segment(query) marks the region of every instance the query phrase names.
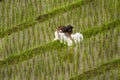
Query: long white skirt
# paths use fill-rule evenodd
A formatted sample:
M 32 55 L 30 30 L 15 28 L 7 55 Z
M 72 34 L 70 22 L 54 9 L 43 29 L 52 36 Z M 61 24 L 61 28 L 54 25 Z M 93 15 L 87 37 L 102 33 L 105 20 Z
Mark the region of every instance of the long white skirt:
M 55 40 L 60 40 L 60 42 L 68 45 L 68 46 L 72 46 L 73 43 L 71 39 L 64 34 L 66 33 L 59 33 L 60 36 L 58 38 L 58 34 L 56 30 L 55 35 L 54 41 Z M 71 36 L 73 39 L 75 43 L 76 44 L 80 42 L 82 39 L 83 41 L 83 35 L 80 33 L 78 32 L 74 34 L 71 34 Z

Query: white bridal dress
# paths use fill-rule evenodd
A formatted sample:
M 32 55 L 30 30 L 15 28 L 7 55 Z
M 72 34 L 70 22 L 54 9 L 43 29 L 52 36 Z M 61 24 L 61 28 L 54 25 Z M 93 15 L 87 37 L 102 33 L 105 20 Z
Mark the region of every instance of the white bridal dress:
M 59 33 L 60 36 L 58 38 L 58 34 L 56 30 L 55 32 L 55 36 L 54 40 L 60 40 L 60 42 L 68 45 L 68 46 L 72 46 L 73 43 L 71 39 L 64 34 L 66 33 L 61 33 L 63 32 Z M 76 44 L 80 42 L 82 39 L 83 41 L 83 35 L 80 33 L 78 32 L 74 34 L 71 34 L 71 36 L 73 39 L 75 43 Z

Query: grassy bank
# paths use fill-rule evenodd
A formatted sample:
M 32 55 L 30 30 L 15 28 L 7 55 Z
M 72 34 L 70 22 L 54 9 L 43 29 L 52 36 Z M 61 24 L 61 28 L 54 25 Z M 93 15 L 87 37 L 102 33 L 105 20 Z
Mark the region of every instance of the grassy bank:
M 84 38 L 88 38 L 92 36 L 90 35 L 95 35 L 99 33 L 103 33 L 107 31 L 108 30 L 113 29 L 119 25 L 120 25 L 119 21 L 120 23 L 120 20 L 117 20 L 113 22 L 108 24 L 103 24 L 102 27 L 97 27 L 91 28 L 85 31 L 81 32 L 84 36 Z
M 40 46 L 35 48 L 29 49 L 31 50 L 24 51 L 17 55 L 17 54 L 10 55 L 8 58 L 1 61 L 0 62 L 0 68 L 3 67 L 14 64 L 21 62 L 25 60 L 27 60 L 33 57 L 39 55 L 37 54 L 41 54 L 47 51 L 55 50 L 58 49 L 56 50 L 61 50 L 61 48 L 65 48 L 66 47 L 63 43 L 62 45 L 59 41 L 55 41 L 50 43 L 49 43 L 42 46 Z
M 120 59 L 116 60 L 115 60 L 111 62 L 104 64 L 92 70 L 87 71 L 82 74 L 80 74 L 80 75 L 70 79 L 71 80 L 87 80 L 93 77 L 93 76 L 96 77 L 98 75 L 102 74 L 106 72 L 108 72 L 113 69 L 116 69 L 120 67 Z

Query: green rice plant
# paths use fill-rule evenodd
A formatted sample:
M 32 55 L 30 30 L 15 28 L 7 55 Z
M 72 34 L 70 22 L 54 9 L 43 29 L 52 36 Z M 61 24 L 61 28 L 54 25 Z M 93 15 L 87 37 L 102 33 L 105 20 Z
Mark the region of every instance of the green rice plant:
M 12 13 L 11 17 L 12 16 L 11 24 L 15 25 L 15 16 L 14 18 L 15 13 L 14 8 L 15 8 L 15 4 L 13 2 L 12 7 L 12 11 L 11 9 Z
M 118 68 L 118 78 L 120 78 L 120 68 Z M 117 65 L 120 67 L 120 64 Z
M 50 61 L 49 59 L 48 62 L 48 70 L 46 71 L 50 71 L 48 73 L 49 76 L 53 76 L 51 75 L 52 73 L 52 69 L 51 65 L 52 67 L 51 61 L 52 63 L 51 58 L 50 60 L 51 56 L 50 57 L 51 53 L 51 52 L 48 54 L 49 56 Z
M 119 26 L 117 29 L 117 31 L 115 31 L 115 39 L 114 43 L 115 53 L 119 52 L 117 50 L 119 49 L 116 47 L 120 45 L 118 45 L 119 39 L 118 38 L 120 30 Z
M 0 42 L 2 42 L 1 47 L 1 52 L 0 50 L 1 54 L 1 59 L 4 59 L 5 55 L 5 44 L 4 46 L 5 42 L 4 39 Z
M 112 56 L 112 53 L 118 54 L 117 53 L 115 53 L 114 49 L 115 50 L 115 46 L 114 46 L 115 42 L 114 41 L 119 38 L 117 35 L 115 35 L 115 32 L 117 32 L 117 28 L 115 28 L 115 30 L 111 30 L 110 33 L 112 35 L 110 36 L 112 38 L 111 41 L 112 43 L 114 43 L 114 44 L 111 44 L 113 46 L 113 50 L 112 47 L 111 48 L 112 50 L 110 50 Z M 116 47 L 118 47 L 117 45 Z M 116 50 L 117 51 L 117 50 Z
M 0 71 L 0 78 L 1 76 L 0 80 L 3 80 L 4 78 L 4 73 L 2 68 Z
M 86 68 L 85 64 L 86 66 L 85 61 L 85 53 L 82 57 L 83 67 L 82 68 L 82 72 L 86 71 L 85 70 L 85 66 Z M 85 40 L 84 42 L 84 46 L 86 46 Z M 84 48 L 84 54 L 86 50 Z
M 50 3 L 46 3 L 50 1 L 47 1 L 45 2 L 46 6 L 46 14 L 49 10 L 49 5 L 48 4 Z
M 8 37 L 7 43 L 6 43 L 8 47 L 8 55 L 7 56 L 10 54 L 14 53 L 12 47 L 12 39 L 11 41 L 10 37 Z
M 104 37 L 103 46 L 104 52 L 103 52 L 105 60 L 107 60 L 109 58 L 108 54 L 109 56 L 108 49 L 108 40 L 109 36 L 107 34 L 108 32 L 104 34 L 103 39 Z
M 88 63 L 87 61 L 89 69 L 91 69 L 93 66 L 92 62 L 93 64 L 95 60 L 94 59 L 94 54 L 93 47 L 91 46 L 95 46 L 92 44 L 95 44 L 91 42 L 94 41 L 95 41 L 92 36 L 91 37 L 90 42 L 89 40 L 87 45 L 89 45 L 88 48 L 89 49 L 85 51 L 88 51 L 85 53 L 89 53 L 87 54 L 88 56 Z
M 25 46 L 25 30 L 22 31 L 23 36 L 21 37 L 23 37 L 22 40 L 23 42 L 21 48 L 22 46 L 22 50 L 25 50 L 24 44 Z M 23 49 L 23 47 L 24 47 L 24 48 Z
M 91 50 L 90 45 L 92 46 L 90 42 L 92 40 L 86 41 L 86 44 L 84 45 L 85 47 L 85 51 L 84 52 L 86 60 L 86 70 L 89 70 L 91 67 L 91 61 L 90 63 L 91 59 L 89 58 L 93 55 L 90 53 L 90 48 Z
M 5 15 L 6 19 L 6 24 L 7 22 L 6 26 L 10 26 L 9 25 L 9 21 L 10 23 L 9 18 L 9 13 L 8 15 L 9 11 L 8 13 L 9 3 L 6 4 L 7 9 L 5 11 L 6 17 Z M 5 27 L 7 28 L 9 27 Z
M 42 33 L 43 37 L 42 38 L 45 43 L 46 43 L 46 40 L 45 31 L 44 27 L 41 27 L 42 32 L 43 34 Z M 42 24 L 42 25 L 43 26 L 45 23 Z
M 48 26 L 48 28 L 46 30 L 47 35 L 46 33 L 47 40 L 47 44 L 49 41 L 53 41 L 54 35 L 54 31 L 56 30 L 53 31 L 52 29 L 54 28 L 55 30 L 55 25 L 50 25 L 50 21 L 46 21 L 46 26 Z M 52 34 L 52 35 L 51 36 L 51 34 Z
M 99 66 L 100 58 L 99 60 L 100 56 L 100 50 L 101 52 L 100 48 L 101 50 L 101 44 L 99 45 L 101 39 L 100 36 L 102 34 L 98 34 L 98 38 L 96 38 L 95 43 L 96 43 L 95 48 L 96 46 L 95 51 L 95 53 L 97 57 L 95 58 L 97 59 L 95 64 L 97 68 Z
M 38 69 L 39 67 L 38 72 L 38 76 L 37 76 L 39 80 L 40 78 L 40 69 L 39 65 L 40 63 L 38 61 Z
M 32 47 L 34 45 L 36 41 L 35 38 L 35 30 L 33 26 L 32 31 L 32 35 L 31 33 L 32 36 L 30 37 L 34 38 L 32 40 Z
M 50 28 L 45 29 L 47 28 L 44 28 L 45 40 L 46 42 L 44 43 L 48 43 L 49 39 L 50 41 L 48 34 L 50 35 L 51 33 L 48 32 L 48 29 Z M 48 27 L 50 26 L 46 24 L 48 24 L 47 20 L 44 25 L 44 26 L 48 26 Z
M 102 54 L 101 64 L 105 64 L 104 63 L 106 59 L 105 53 L 106 54 L 104 49 L 105 47 L 104 43 L 105 45 L 105 39 L 104 35 L 106 35 L 106 33 L 103 33 L 102 36 L 102 50 L 104 50 L 100 53 Z
M 105 72 L 105 68 L 103 68 L 103 72 L 102 76 L 103 74 L 102 79 L 105 80 L 106 80 Z
M 80 45 L 79 45 L 75 48 L 77 48 L 77 51 L 74 47 L 74 52 L 71 54 L 75 53 L 73 57 L 74 59 L 73 60 L 75 61 L 72 61 L 73 65 L 71 66 L 73 66 L 73 70 L 71 72 L 71 76 L 70 77 L 74 76 L 72 75 L 77 75 L 78 73 L 79 66 L 80 60 L 80 56 L 79 52 L 80 54 L 79 48 L 80 50 Z
M 91 8 L 90 9 L 90 10 L 87 10 L 88 22 L 87 26 L 90 27 L 88 26 L 92 26 L 91 23 L 92 22 L 91 19 L 90 14 L 91 16 L 90 12 L 91 13 Z M 89 7 L 91 7 L 91 5 L 89 3 L 88 6 Z M 86 8 L 88 9 L 90 8 Z M 88 14 L 89 14 L 89 15 L 88 16 Z
M 8 50 L 9 46 L 7 46 L 8 39 L 6 37 L 5 42 L 5 58 L 6 58 L 9 52 L 8 53 L 9 50 L 9 48 Z
M 52 72 L 51 73 L 51 77 L 53 77 L 53 72 L 54 62 L 55 56 L 54 51 L 51 51 L 51 67 L 50 68 Z
M 44 62 L 43 61 L 41 57 L 42 56 L 40 56 L 38 64 L 39 68 L 39 71 L 40 75 L 39 75 L 41 78 L 42 74 L 42 72 L 41 74 L 42 70 L 42 65 L 40 64 Z
M 115 79 L 114 78 L 114 73 L 115 75 L 114 70 L 109 71 L 111 72 L 110 77 L 111 80 Z
M 16 15 L 16 10 L 15 12 L 16 8 L 15 5 L 16 7 L 16 1 L 10 3 L 13 3 L 13 8 L 14 12 L 13 10 L 14 14 L 13 15 L 14 19 L 13 23 L 10 25 L 8 26 L 11 28 L 13 27 L 11 26 L 12 24 L 15 25 L 17 24 L 17 22 L 16 18 L 17 20 Z M 10 7 L 10 6 L 11 5 L 7 6 Z M 9 5 L 9 2 L 8 3 Z M 8 13 L 9 13 L 9 12 L 8 11 Z
M 117 14 L 119 20 L 120 18 L 120 14 L 119 16 L 120 11 L 119 10 L 120 4 L 119 0 L 117 0 Z
M 18 22 L 20 22 L 19 15 L 20 11 L 18 10 L 15 15 L 16 15 L 16 25 L 21 23 Z M 16 6 L 18 5 L 14 5 Z M 18 8 L 19 7 L 17 7 L 17 8 Z
M 30 69 L 31 69 L 29 65 L 29 69 L 26 71 L 25 76 L 26 74 L 26 79 L 29 80 L 30 80 Z
M 8 79 L 10 80 L 12 77 L 12 68 L 11 65 L 8 69 L 7 75 L 8 73 Z
M 20 73 L 20 78 L 23 79 L 22 73 L 23 75 L 22 69 L 22 65 L 21 63 L 19 67 Z
M 2 12 L 1 16 L 2 14 L 2 17 L 4 17 L 5 13 L 4 15 L 5 9 L 4 10 L 5 7 L 4 2 L 5 4 L 4 0 L 1 4 L 2 6 L 1 14 Z M 5 30 L 4 25 L 6 24 L 4 23 L 5 19 L 3 18 L 2 18 L 1 22 L 2 26 L 0 27 L 2 27 L 2 31 Z
M 13 49 L 13 53 L 15 53 L 17 49 L 15 48 L 17 48 L 15 44 L 14 45 L 15 39 L 14 35 L 13 33 L 12 37 Z
M 36 29 L 38 30 L 36 30 L 37 36 L 36 35 L 37 40 L 37 44 L 40 44 L 40 35 L 41 37 L 40 32 L 40 24 L 38 24 Z

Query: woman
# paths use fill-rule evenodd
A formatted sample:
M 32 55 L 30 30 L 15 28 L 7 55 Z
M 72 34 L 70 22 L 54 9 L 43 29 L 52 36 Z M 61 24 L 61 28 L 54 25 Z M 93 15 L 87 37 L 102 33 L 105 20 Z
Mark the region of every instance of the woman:
M 71 36 L 71 35 L 73 31 L 72 28 L 73 30 L 73 26 L 69 25 L 68 26 L 64 27 L 66 26 L 59 26 L 56 31 L 55 34 L 55 39 L 53 40 L 59 40 L 57 39 L 61 40 L 60 39 L 66 40 L 68 37 L 74 44 L 74 41 Z M 65 35 L 64 36 L 64 34 L 65 34 Z M 65 36 L 67 37 L 64 37 Z

